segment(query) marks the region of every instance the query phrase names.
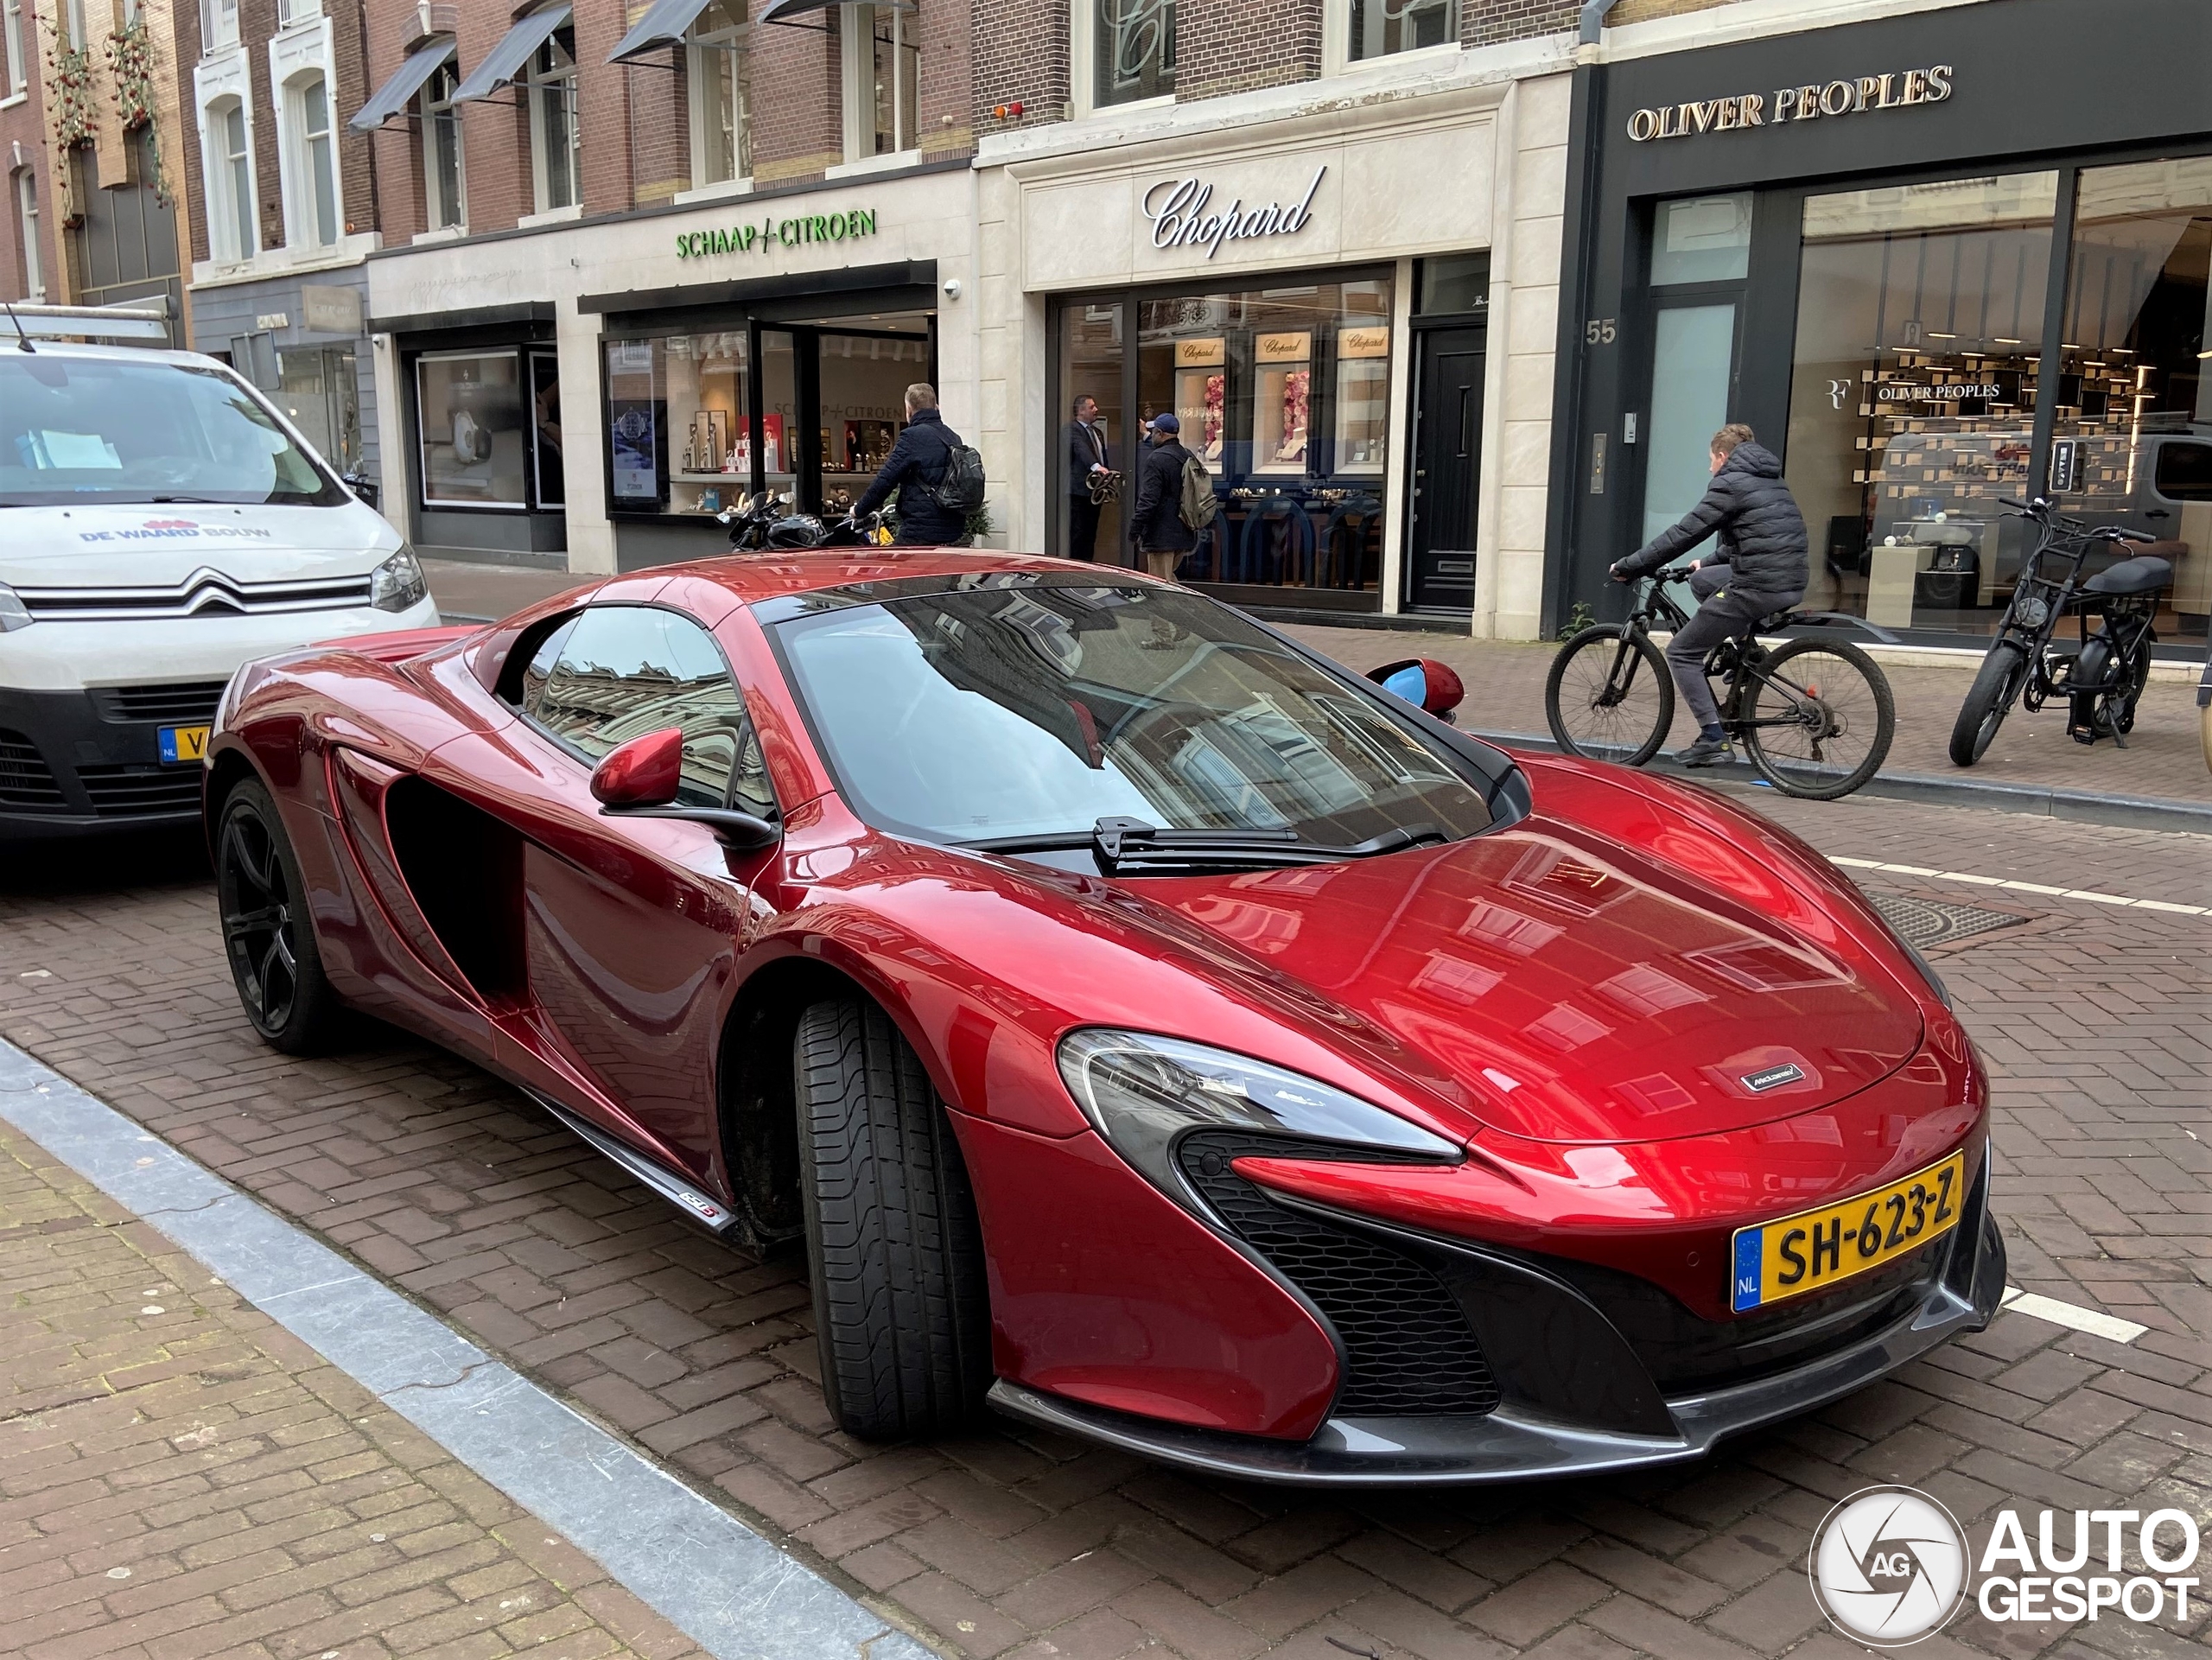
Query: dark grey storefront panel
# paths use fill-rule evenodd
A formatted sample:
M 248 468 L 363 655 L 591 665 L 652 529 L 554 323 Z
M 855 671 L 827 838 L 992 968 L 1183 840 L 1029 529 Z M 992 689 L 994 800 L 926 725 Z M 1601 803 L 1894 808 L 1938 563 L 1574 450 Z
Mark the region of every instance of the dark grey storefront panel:
M 1587 131 L 1578 124 L 1569 168 L 1585 167 L 1591 216 L 1586 251 L 1570 245 L 1563 277 L 1549 534 L 1545 614 L 1548 631 L 1580 599 L 1608 615 L 1624 592 L 1605 580 L 1605 569 L 1639 541 L 1642 454 L 1622 448 L 1621 414 L 1647 407 L 1651 342 L 1643 263 L 1652 204 L 1666 198 L 1742 190 L 1757 191 L 1735 414 L 1780 449 L 1788 419 L 1798 277 L 1797 219 L 1804 193 L 2204 151 L 2212 138 L 2212 6 L 2202 0 L 1986 0 L 1943 10 L 1619 62 L 1578 73 L 1576 116 L 1592 109 Z M 1921 70 L 1948 65 L 1952 92 L 1941 102 L 1774 123 L 1777 90 Z M 1627 132 L 1634 111 L 1757 93 L 1764 100 L 1763 125 L 1635 142 Z M 1593 442 L 1602 435 L 1610 460 L 1605 490 L 1592 491 Z M 1585 331 L 1609 321 L 1611 340 L 1592 345 Z

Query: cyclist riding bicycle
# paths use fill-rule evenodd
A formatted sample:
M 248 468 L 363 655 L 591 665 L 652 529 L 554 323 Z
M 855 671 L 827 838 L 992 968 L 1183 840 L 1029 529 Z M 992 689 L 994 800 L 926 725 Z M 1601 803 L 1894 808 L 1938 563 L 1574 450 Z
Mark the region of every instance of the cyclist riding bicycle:
M 1681 521 L 1610 569 L 1614 580 L 1625 582 L 1660 569 L 1710 537 L 1717 537 L 1716 551 L 1693 565 L 1691 588 L 1701 604 L 1688 623 L 1675 634 L 1665 652 L 1674 680 L 1700 729 L 1699 737 L 1674 758 L 1685 766 L 1710 766 L 1730 755 L 1719 709 L 1703 667 L 1707 653 L 1725 641 L 1750 635 L 1761 618 L 1791 607 L 1802 598 L 1809 578 L 1808 539 L 1802 513 L 1781 478 L 1782 464 L 1743 423 L 1731 423 L 1714 435 L 1710 446 L 1711 484 L 1702 499 Z

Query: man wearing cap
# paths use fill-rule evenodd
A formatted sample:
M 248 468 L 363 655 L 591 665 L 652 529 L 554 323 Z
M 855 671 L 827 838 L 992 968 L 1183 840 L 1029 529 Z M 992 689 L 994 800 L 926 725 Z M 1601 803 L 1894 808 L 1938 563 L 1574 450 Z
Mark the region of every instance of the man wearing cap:
M 1152 576 L 1173 581 L 1178 563 L 1196 544 L 1196 534 L 1181 516 L 1183 474 L 1191 454 L 1179 442 L 1179 420 L 1171 410 L 1154 416 L 1148 425 L 1148 444 L 1139 467 L 1138 492 L 1132 518 L 1132 533 L 1146 569 Z

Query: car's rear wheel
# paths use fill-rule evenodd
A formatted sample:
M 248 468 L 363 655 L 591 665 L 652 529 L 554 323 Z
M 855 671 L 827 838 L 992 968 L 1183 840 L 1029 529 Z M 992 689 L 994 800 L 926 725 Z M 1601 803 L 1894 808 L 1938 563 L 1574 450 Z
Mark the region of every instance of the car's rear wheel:
M 223 803 L 214 848 L 219 908 L 227 957 L 244 1010 L 264 1041 L 283 1053 L 308 1055 L 327 1046 L 341 1032 L 345 1011 L 322 970 L 299 867 L 272 797 L 257 779 L 238 783 Z
M 991 1380 L 989 1318 L 980 1228 L 965 1167 L 949 1122 L 918 1056 L 880 1008 L 857 999 L 816 1003 L 800 1018 L 795 1044 L 804 1213 L 824 1397 L 835 1419 L 849 1433 L 874 1440 L 950 1432 L 974 1415 Z

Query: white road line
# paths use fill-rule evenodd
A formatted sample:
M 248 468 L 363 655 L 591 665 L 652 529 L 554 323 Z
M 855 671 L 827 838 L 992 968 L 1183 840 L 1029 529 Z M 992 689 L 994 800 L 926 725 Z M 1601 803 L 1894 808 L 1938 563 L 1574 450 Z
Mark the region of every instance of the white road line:
M 2150 1329 L 2143 1325 L 2007 1285 L 1999 1307 L 2123 1344 L 2132 1343 Z
M 1840 868 L 1868 870 L 2014 890 L 2018 892 L 2187 915 L 2212 915 L 2212 907 L 2113 894 L 2093 890 L 2070 889 L 2034 882 L 1831 855 L 1829 862 Z

